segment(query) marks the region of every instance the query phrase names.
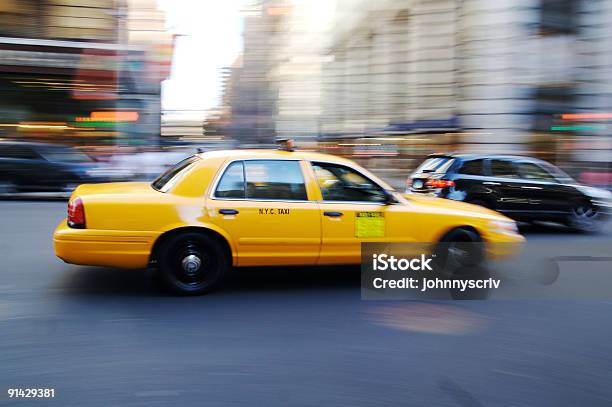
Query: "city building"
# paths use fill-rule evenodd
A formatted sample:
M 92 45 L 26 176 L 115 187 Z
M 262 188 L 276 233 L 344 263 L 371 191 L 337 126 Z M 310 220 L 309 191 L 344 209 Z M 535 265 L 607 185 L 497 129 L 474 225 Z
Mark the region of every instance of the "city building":
M 358 140 L 377 138 L 383 147 L 377 150 L 389 165 L 389 156 L 409 158 L 397 166 L 410 168 L 425 152 L 448 149 L 531 153 L 556 162 L 584 166 L 586 162 L 611 163 L 610 144 L 611 116 L 567 116 L 572 113 L 612 113 L 612 30 L 607 22 L 612 18 L 612 0 L 380 0 L 375 2 L 362 0 L 336 0 L 329 24 L 319 26 L 320 32 L 300 32 L 300 16 L 287 18 L 289 35 L 278 53 L 282 54 L 281 75 L 276 76 L 278 89 L 276 129 L 287 135 L 314 137 L 321 143 L 350 139 L 355 141 L 353 148 L 336 150 L 370 156 Z M 322 12 L 320 18 L 325 21 L 330 16 Z M 305 7 L 317 7 L 300 2 Z
M 337 4 L 331 39 L 327 49 L 328 61 L 322 66 L 323 100 L 321 126 L 322 134 L 362 134 L 384 130 L 395 131 L 411 130 L 411 123 L 427 120 L 440 122 L 437 127 L 444 127 L 448 123 L 453 123 L 458 109 L 458 82 L 456 65 L 457 57 L 457 8 L 452 1 L 396 1 L 362 2 L 356 6 L 355 1 L 340 0 Z
M 281 55 L 279 51 L 285 40 L 286 17 L 290 14 L 291 9 L 284 0 L 265 0 L 253 2 L 244 8 L 243 49 L 240 64 L 231 68 L 232 76 L 230 86 L 225 88 L 225 100 L 231 107 L 231 118 L 226 132 L 244 146 L 268 144 L 272 143 L 276 137 L 276 126 L 278 102 L 278 69 L 281 63 Z
M 285 19 L 284 38 L 278 51 L 280 63 L 275 77 L 277 81 L 279 90 L 277 104 L 276 130 L 277 134 L 298 139 L 302 142 L 316 138 L 321 132 L 322 104 L 322 66 L 330 58 L 326 53 L 326 44 L 331 32 L 335 7 L 333 1 L 325 0 L 305 0 L 293 2 L 290 12 Z
M 41 140 L 79 145 L 147 145 L 159 143 L 161 82 L 169 73 L 172 54 L 172 37 L 164 28 L 164 15 L 157 12 L 155 0 L 49 0 L 42 2 L 34 0 L 7 0 L 0 3 L 0 137 Z

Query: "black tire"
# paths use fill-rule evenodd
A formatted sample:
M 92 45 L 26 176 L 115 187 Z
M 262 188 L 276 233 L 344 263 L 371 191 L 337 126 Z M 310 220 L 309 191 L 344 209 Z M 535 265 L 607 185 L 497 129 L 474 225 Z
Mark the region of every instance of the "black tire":
M 180 295 L 200 295 L 210 292 L 219 286 L 231 265 L 229 252 L 218 239 L 199 232 L 186 232 L 169 237 L 160 246 L 157 257 L 159 276 L 167 288 Z
M 573 205 L 565 223 L 574 230 L 581 233 L 596 233 L 600 232 L 605 222 L 605 215 L 598 211 L 596 207 L 589 202 L 578 202 Z
M 453 274 L 460 270 L 468 270 L 473 267 L 481 265 L 484 260 L 484 249 L 482 240 L 478 234 L 471 230 L 462 228 L 458 228 L 452 230 L 441 238 L 435 250 L 436 264 L 446 273 Z

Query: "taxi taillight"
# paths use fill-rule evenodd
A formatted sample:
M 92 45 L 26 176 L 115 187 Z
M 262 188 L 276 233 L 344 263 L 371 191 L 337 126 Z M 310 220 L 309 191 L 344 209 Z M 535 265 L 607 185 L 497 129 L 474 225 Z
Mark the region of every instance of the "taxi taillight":
M 68 203 L 68 215 L 67 222 L 69 227 L 74 228 L 85 228 L 85 214 L 84 207 L 83 203 L 81 199 L 77 197 Z

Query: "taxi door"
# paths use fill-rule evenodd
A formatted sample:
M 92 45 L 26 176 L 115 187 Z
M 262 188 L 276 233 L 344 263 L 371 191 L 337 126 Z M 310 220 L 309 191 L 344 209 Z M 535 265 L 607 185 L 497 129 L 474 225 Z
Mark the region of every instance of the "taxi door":
M 229 162 L 214 186 L 207 202 L 207 208 L 211 221 L 229 234 L 236 247 L 237 262 L 239 266 L 287 265 L 303 265 L 316 264 L 320 248 L 321 224 L 318 203 L 307 198 L 313 193 L 313 186 L 307 186 L 303 174 L 303 169 L 307 164 L 299 160 L 271 159 L 246 159 Z
M 319 264 L 355 264 L 361 262 L 361 242 L 416 242 L 417 231 L 410 222 L 410 207 L 402 204 L 394 205 L 387 203 L 387 195 L 382 187 L 355 168 L 335 163 L 311 162 L 313 173 L 320 189 L 321 232 L 322 236 Z

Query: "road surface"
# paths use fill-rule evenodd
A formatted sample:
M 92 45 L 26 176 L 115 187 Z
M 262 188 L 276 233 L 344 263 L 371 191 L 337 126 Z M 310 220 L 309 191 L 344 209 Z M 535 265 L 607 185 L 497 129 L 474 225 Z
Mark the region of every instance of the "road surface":
M 612 301 L 415 301 L 389 302 L 360 300 L 358 271 L 351 269 L 240 272 L 231 277 L 224 290 L 204 297 L 176 298 L 158 291 L 143 271 L 127 271 L 66 265 L 53 256 L 51 233 L 65 212 L 65 202 L 0 202 L 0 405 L 29 405 L 148 406 L 191 405 L 210 406 L 514 406 L 612 406 Z M 569 244 L 590 239 L 612 239 L 610 233 L 596 237 L 576 235 L 561 229 L 527 229 L 528 244 L 541 241 Z M 54 400 L 16 400 L 7 398 L 7 388 L 55 388 Z

